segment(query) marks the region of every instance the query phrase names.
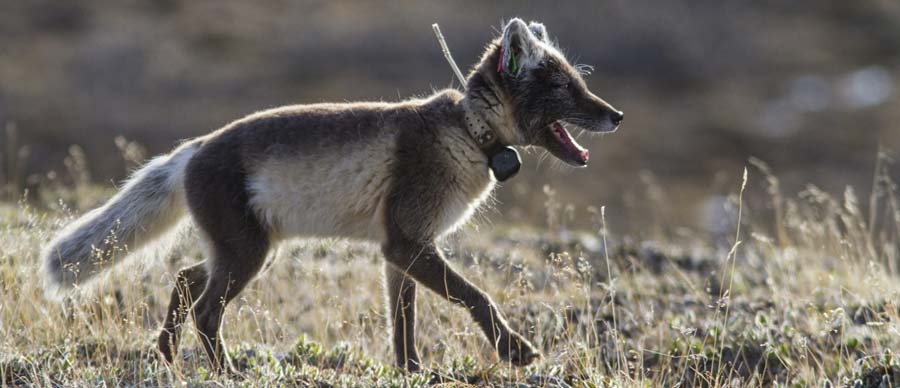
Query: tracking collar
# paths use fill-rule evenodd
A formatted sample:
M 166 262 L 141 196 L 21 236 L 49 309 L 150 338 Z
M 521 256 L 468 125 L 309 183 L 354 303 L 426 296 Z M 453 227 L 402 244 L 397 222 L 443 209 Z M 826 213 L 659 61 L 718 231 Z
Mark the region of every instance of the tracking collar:
M 521 159 L 518 153 L 514 148 L 502 144 L 499 140 L 494 130 L 487 121 L 470 109 L 468 104 L 463 103 L 467 133 L 468 132 L 488 158 L 489 162 L 488 164 L 496 179 L 501 182 L 505 181 L 517 174 L 521 166 Z

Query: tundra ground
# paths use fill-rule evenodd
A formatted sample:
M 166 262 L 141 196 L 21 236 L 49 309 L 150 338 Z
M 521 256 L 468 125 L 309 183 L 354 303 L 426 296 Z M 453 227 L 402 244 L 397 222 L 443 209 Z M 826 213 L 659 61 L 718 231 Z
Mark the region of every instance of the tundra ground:
M 280 246 L 271 257 L 277 262 L 263 274 L 228 308 L 224 325 L 225 340 L 238 375 L 211 376 L 196 337 L 186 334 L 176 365 L 166 365 L 155 351 L 155 340 L 176 270 L 201 258 L 201 250 L 191 237 L 173 254 L 145 266 L 127 264 L 77 298 L 61 304 L 43 298 L 38 253 L 54 232 L 81 212 L 108 197 L 109 191 L 86 185 L 0 206 L 0 385 L 5 386 L 175 386 L 476 387 L 836 386 L 883 387 L 900 386 L 900 367 L 892 350 L 900 349 L 900 294 L 898 245 L 900 217 L 892 183 L 882 180 L 865 213 L 851 189 L 838 199 L 811 187 L 796 196 L 781 197 L 775 178 L 769 177 L 773 195 L 765 210 L 740 207 L 739 187 L 729 202 L 736 230 L 717 238 L 665 225 L 657 238 L 638 241 L 616 234 L 614 225 L 604 225 L 601 209 L 590 208 L 577 216 L 547 198 L 548 224 L 540 228 L 503 224 L 501 214 L 486 213 L 473 225 L 443 243 L 453 264 L 493 296 L 506 312 L 511 323 L 542 349 L 544 357 L 529 368 L 515 368 L 500 362 L 466 313 L 423 290 L 418 303 L 418 344 L 426 366 L 423 373 L 406 374 L 394 369 L 380 279 L 383 263 L 377 246 L 343 241 L 300 241 Z M 561 226 L 564 217 L 589 217 L 597 226 L 592 230 L 569 230 Z

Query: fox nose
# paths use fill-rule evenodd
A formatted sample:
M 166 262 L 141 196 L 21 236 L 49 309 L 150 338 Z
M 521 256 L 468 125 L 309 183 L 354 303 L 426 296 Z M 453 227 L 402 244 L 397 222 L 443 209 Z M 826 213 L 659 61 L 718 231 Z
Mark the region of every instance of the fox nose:
M 612 123 L 617 126 L 623 121 L 624 117 L 624 113 L 620 111 L 613 111 L 610 116 Z

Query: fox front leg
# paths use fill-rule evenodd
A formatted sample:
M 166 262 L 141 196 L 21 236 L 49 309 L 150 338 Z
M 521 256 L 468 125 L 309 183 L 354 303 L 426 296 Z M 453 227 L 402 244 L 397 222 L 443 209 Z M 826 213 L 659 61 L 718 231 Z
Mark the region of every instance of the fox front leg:
M 397 366 L 411 372 L 417 372 L 421 366 L 415 343 L 415 309 L 416 283 L 400 269 L 388 263 L 385 267 L 385 275 L 388 309 L 393 329 L 392 340 Z
M 502 359 L 518 366 L 528 365 L 541 355 L 526 339 L 510 328 L 498 308 L 488 295 L 453 270 L 433 243 L 423 244 L 401 239 L 393 239 L 382 248 L 389 262 L 426 287 L 448 300 L 465 307 L 481 328 Z

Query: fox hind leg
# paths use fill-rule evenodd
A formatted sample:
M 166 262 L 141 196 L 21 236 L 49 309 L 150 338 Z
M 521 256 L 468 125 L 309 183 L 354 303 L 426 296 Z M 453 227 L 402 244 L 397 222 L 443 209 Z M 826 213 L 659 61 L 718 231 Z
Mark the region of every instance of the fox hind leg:
M 224 347 L 219 332 L 225 308 L 229 302 L 235 298 L 259 272 L 265 262 L 269 246 L 269 241 L 262 228 L 257 225 L 248 224 L 243 227 L 234 229 L 234 234 L 227 234 L 212 238 L 213 257 L 208 272 L 209 279 L 194 308 L 195 318 L 199 336 L 213 368 L 221 372 L 226 362 Z
M 208 279 L 205 263 L 201 263 L 183 269 L 178 272 L 164 323 L 158 339 L 158 349 L 168 363 L 172 363 L 177 352 L 181 328 L 191 311 L 195 298 L 199 296 L 205 287 Z
M 190 160 L 185 173 L 185 191 L 187 203 L 198 230 L 205 237 L 209 247 L 207 267 L 208 280 L 193 309 L 198 335 L 214 370 L 220 373 L 227 362 L 226 355 L 219 333 L 225 306 L 234 299 L 259 272 L 264 263 L 270 247 L 270 235 L 250 205 L 250 196 L 247 190 L 247 173 L 241 157 L 237 154 L 232 143 L 221 141 L 208 143 Z

